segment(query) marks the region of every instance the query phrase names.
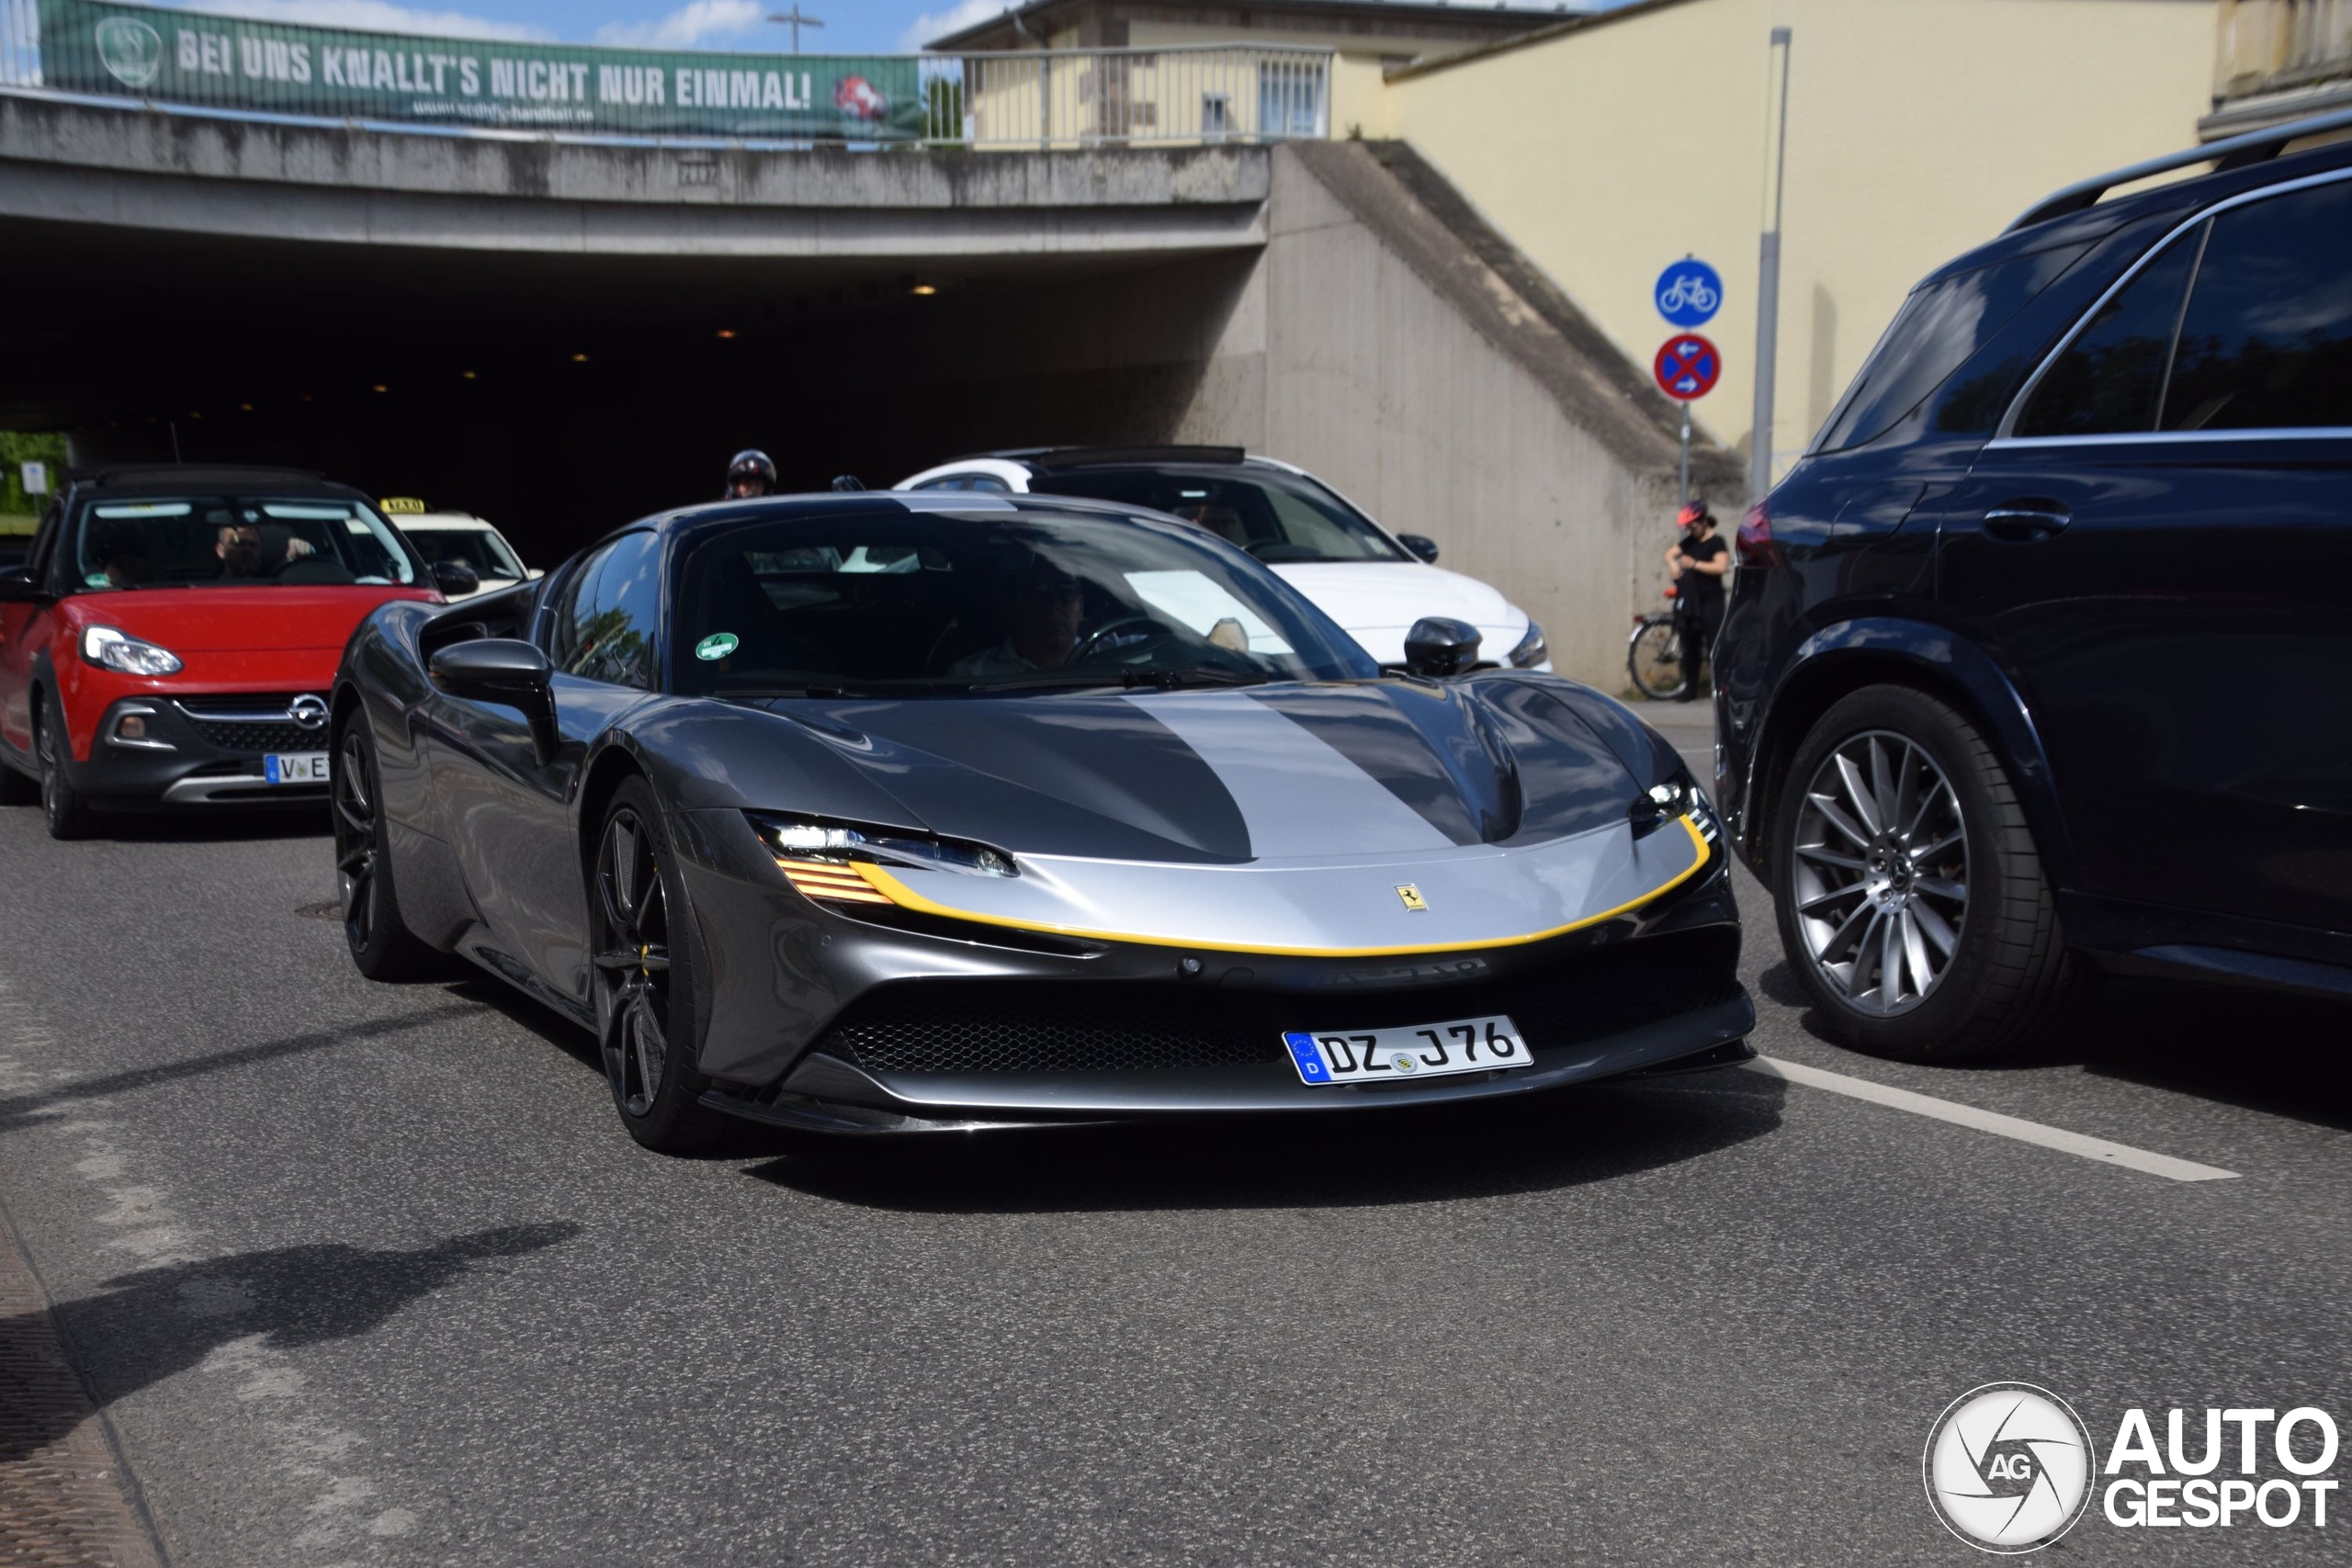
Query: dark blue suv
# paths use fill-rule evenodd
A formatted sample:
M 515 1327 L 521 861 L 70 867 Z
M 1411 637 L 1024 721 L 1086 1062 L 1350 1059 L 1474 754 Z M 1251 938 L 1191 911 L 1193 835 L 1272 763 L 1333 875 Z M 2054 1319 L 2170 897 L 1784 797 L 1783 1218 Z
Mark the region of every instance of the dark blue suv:
M 2067 188 L 1917 287 L 1804 458 L 1739 527 L 1735 580 L 1717 649 L 1718 797 L 1738 852 L 1772 891 L 1788 962 L 1831 1028 L 1854 1047 L 1908 1059 L 1950 1060 L 2021 1047 L 2047 1032 L 2086 969 L 2150 970 L 2352 997 L 2352 144 L 2293 151 L 2296 139 L 2352 125 L 2348 114 L 2233 140 Z M 2208 160 L 2213 172 L 2102 201 L 2112 186 Z

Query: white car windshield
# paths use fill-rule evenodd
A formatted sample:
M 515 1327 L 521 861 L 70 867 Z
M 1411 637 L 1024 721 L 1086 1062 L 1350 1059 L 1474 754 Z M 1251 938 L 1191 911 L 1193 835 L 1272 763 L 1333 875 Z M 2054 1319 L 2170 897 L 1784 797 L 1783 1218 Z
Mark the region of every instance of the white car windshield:
M 453 561 L 469 566 L 480 579 L 518 581 L 526 576 L 526 569 L 498 532 L 491 528 L 410 527 L 403 530 L 408 538 L 428 563 Z
M 1272 468 L 1206 464 L 1158 464 L 1148 466 L 1102 466 L 1041 471 L 1029 481 L 1033 492 L 1096 498 L 1173 514 L 1245 549 L 1270 565 L 1321 561 L 1394 561 L 1410 559 L 1372 522 L 1312 479 Z

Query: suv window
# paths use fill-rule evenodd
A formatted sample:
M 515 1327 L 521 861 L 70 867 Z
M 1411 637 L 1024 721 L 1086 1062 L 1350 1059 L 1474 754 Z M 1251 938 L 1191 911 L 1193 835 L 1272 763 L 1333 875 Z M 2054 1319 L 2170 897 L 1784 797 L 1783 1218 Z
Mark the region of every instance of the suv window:
M 652 684 L 652 659 L 659 603 L 658 577 L 659 553 L 654 535 L 640 532 L 625 536 L 586 558 L 565 586 L 556 605 L 550 658 L 557 668 L 582 679 L 650 689 Z
M 2018 436 L 2059 436 L 2150 431 L 2154 426 L 2183 298 L 2206 232 L 2204 225 L 2179 236 L 2093 315 L 2041 379 L 2013 429 Z
M 1953 373 L 2014 316 L 2090 249 L 2084 243 L 2027 254 L 1923 285 L 1909 296 L 1824 427 L 1814 449 L 1830 451 L 1859 446 L 1885 433 Z
M 2352 182 L 2340 180 L 2255 202 L 2217 214 L 2188 303 L 2159 428 L 2168 430 L 2352 427 Z

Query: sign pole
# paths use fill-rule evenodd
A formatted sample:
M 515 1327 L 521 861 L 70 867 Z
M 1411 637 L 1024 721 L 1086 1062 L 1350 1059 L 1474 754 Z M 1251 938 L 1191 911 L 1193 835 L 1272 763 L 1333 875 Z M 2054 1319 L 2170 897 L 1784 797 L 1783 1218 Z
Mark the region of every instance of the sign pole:
M 1680 406 L 1679 507 L 1687 507 L 1690 501 L 1690 458 L 1691 426 L 1690 405 L 1686 400 Z
M 1775 126 L 1768 123 L 1768 133 L 1773 136 L 1764 231 L 1760 238 L 1753 430 L 1751 437 L 1751 498 L 1761 499 L 1772 483 L 1777 319 L 1781 254 L 1781 198 L 1784 172 L 1789 63 L 1792 35 L 1791 28 L 1775 26 L 1770 32 L 1770 51 L 1778 57 L 1779 87 L 1773 104 Z M 1772 86 L 1768 68 L 1768 93 Z

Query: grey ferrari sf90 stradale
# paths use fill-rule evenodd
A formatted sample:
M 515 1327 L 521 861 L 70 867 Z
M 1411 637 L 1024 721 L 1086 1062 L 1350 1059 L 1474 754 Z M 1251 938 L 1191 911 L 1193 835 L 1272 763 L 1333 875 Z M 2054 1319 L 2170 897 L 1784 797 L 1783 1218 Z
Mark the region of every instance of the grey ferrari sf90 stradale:
M 1714 817 L 1672 749 L 1616 703 L 1559 677 L 1483 666 L 1466 625 L 1424 622 L 1402 671 L 1385 671 L 1309 604 L 1238 547 L 1170 516 L 1062 498 L 899 493 L 776 498 L 693 508 L 621 529 L 537 581 L 447 607 L 395 602 L 371 615 L 348 645 L 334 697 L 334 799 L 347 940 L 362 972 L 385 978 L 458 953 L 597 1034 L 621 1120 L 649 1147 L 692 1148 L 731 1116 L 854 1134 L 1405 1104 L 1512 1094 L 1611 1076 L 1741 1060 L 1754 1015 L 1735 974 L 1739 933 Z

